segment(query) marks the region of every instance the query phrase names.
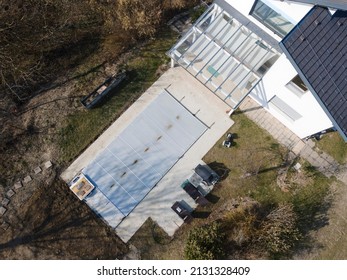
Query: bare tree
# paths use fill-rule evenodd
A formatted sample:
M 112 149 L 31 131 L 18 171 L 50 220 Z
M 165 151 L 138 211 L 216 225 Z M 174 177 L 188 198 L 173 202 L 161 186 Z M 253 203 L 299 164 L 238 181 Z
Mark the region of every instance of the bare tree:
M 71 56 L 67 50 L 80 42 L 82 42 L 96 34 L 100 33 L 100 28 L 103 24 L 103 19 L 99 12 L 94 8 L 93 1 L 84 1 L 80 0 L 74 1 L 63 0 L 59 1 L 47 0 L 30 0 L 26 1 L 16 0 L 1 0 L 0 19 L 0 86 L 3 93 L 9 96 L 19 103 L 31 97 L 33 93 L 40 83 L 49 81 L 63 68 L 62 57 L 68 57 L 71 61 Z

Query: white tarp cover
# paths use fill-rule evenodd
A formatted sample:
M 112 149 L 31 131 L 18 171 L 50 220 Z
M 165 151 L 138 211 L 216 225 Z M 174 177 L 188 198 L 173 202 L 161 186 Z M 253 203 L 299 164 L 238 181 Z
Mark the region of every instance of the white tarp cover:
M 110 145 L 100 152 L 97 156 L 82 172 L 95 186 L 95 190 L 85 199 L 88 205 L 113 227 L 117 226 L 125 216 L 127 216 L 155 185 L 191 146 L 206 130 L 206 126 L 188 111 L 165 90 L 142 112 L 112 141 Z

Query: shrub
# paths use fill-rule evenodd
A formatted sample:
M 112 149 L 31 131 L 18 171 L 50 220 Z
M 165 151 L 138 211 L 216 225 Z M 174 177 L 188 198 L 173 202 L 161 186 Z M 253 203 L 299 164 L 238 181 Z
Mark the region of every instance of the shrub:
M 297 216 L 295 212 L 292 204 L 281 204 L 269 213 L 264 220 L 261 225 L 258 235 L 260 243 L 264 250 L 275 256 L 288 254 L 290 251 L 301 237 L 300 231 L 297 226 Z
M 221 259 L 225 258 L 224 244 L 225 240 L 225 236 L 222 232 L 220 223 L 216 222 L 211 223 L 213 224 L 206 225 L 192 229 L 189 233 L 184 253 L 186 259 L 202 260 L 206 260 Z

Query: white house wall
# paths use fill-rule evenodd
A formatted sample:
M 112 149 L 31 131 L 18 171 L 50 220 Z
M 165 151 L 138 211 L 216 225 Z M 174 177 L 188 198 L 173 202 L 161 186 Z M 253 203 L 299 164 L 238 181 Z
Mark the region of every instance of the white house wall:
M 260 83 L 252 92 L 250 96 L 265 108 L 280 121 L 300 137 L 303 138 L 321 131 L 332 127 L 333 125 L 311 93 L 308 91 L 300 97 L 294 93 L 286 85 L 298 74 L 284 54 L 280 57 L 265 75 Z M 262 0 L 262 2 L 271 7 L 294 24 L 298 23 L 312 7 L 311 5 L 268 0 Z M 253 0 L 224 0 L 273 37 L 278 41 L 282 40 L 277 35 L 249 14 L 255 1 Z M 277 96 L 302 117 L 296 120 L 291 119 L 277 108 L 268 103 L 275 96 Z
M 250 96 L 259 103 L 273 115 L 296 134 L 300 137 L 303 138 L 321 131 L 332 127 L 333 125 L 318 103 L 314 98 L 312 94 L 308 91 L 301 96 L 296 95 L 293 91 L 286 86 L 288 82 L 298 74 L 284 54 L 276 61 L 276 62 L 264 77 L 257 87 L 253 90 Z M 277 108 L 268 103 L 275 95 L 285 102 L 289 106 L 302 116 L 302 117 L 295 121 L 291 119 Z

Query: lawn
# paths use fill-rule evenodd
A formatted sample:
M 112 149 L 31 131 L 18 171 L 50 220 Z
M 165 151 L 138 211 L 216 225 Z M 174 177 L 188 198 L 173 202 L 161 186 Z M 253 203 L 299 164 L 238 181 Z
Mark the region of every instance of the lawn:
M 316 146 L 321 150 L 327 153 L 335 159 L 338 163 L 343 164 L 347 163 L 347 145 L 339 134 L 339 133 L 335 131 L 336 132 L 330 132 L 322 136 L 324 137 L 318 141 L 314 141 L 316 142 Z
M 185 224 L 177 231 L 172 239 L 159 230 L 157 225 L 151 220 L 147 221 L 133 237 L 130 241 L 141 253 L 142 259 L 184 259 L 184 250 L 186 241 L 191 230 L 202 225 L 210 223 L 215 220 L 219 220 L 228 216 L 228 207 L 235 202 L 244 201 L 255 201 L 261 205 L 263 209 L 272 209 L 282 203 L 291 203 L 296 212 L 300 214 L 298 225 L 302 234 L 316 226 L 316 215 L 321 209 L 329 190 L 330 180 L 319 174 L 301 159 L 288 160 L 288 150 L 277 143 L 271 136 L 242 114 L 237 113 L 231 117 L 236 122 L 230 129 L 235 138 L 233 146 L 229 149 L 222 146 L 222 141 L 226 139 L 224 135 L 205 156 L 203 160 L 219 173 L 225 175 L 221 181 L 214 189 L 208 198 L 212 203 L 203 208 L 198 207 L 193 214 L 195 218 L 191 224 Z M 299 161 L 304 166 L 301 172 L 293 171 L 292 165 Z M 280 184 L 279 174 L 286 174 L 285 180 Z M 243 253 L 240 257 L 253 258 Z M 235 216 L 230 218 L 236 224 Z M 231 259 L 238 256 L 230 254 Z M 231 225 L 234 231 L 235 225 Z
M 128 72 L 128 80 L 123 87 L 101 106 L 91 110 L 78 110 L 69 116 L 59 133 L 60 157 L 59 162 L 64 163 L 70 162 L 75 158 L 90 144 L 116 119 L 148 88 L 158 79 L 157 71 L 160 66 L 169 62 L 165 53 L 170 47 L 176 39 L 177 35 L 168 27 L 164 27 L 159 33 L 156 39 L 150 41 L 140 48 L 132 50 L 131 58 L 127 61 L 125 66 Z M 82 83 L 81 87 L 89 81 L 91 84 L 90 78 L 83 77 L 80 82 Z
M 274 140 L 270 134 L 260 128 L 243 114 L 237 114 L 232 117 L 235 123 L 230 130 L 233 134 L 235 139 L 233 148 L 227 149 L 221 145 L 225 137 L 223 136 L 216 144 L 205 156 L 203 160 L 213 168 L 215 169 L 219 166 L 224 166 L 229 170 L 229 175 L 221 182 L 219 187 L 214 194 L 220 197 L 222 201 L 231 197 L 247 196 L 251 196 L 260 201 L 267 201 L 268 203 L 285 199 L 286 195 L 277 187 L 276 183 L 277 171 L 281 166 L 288 151 Z

